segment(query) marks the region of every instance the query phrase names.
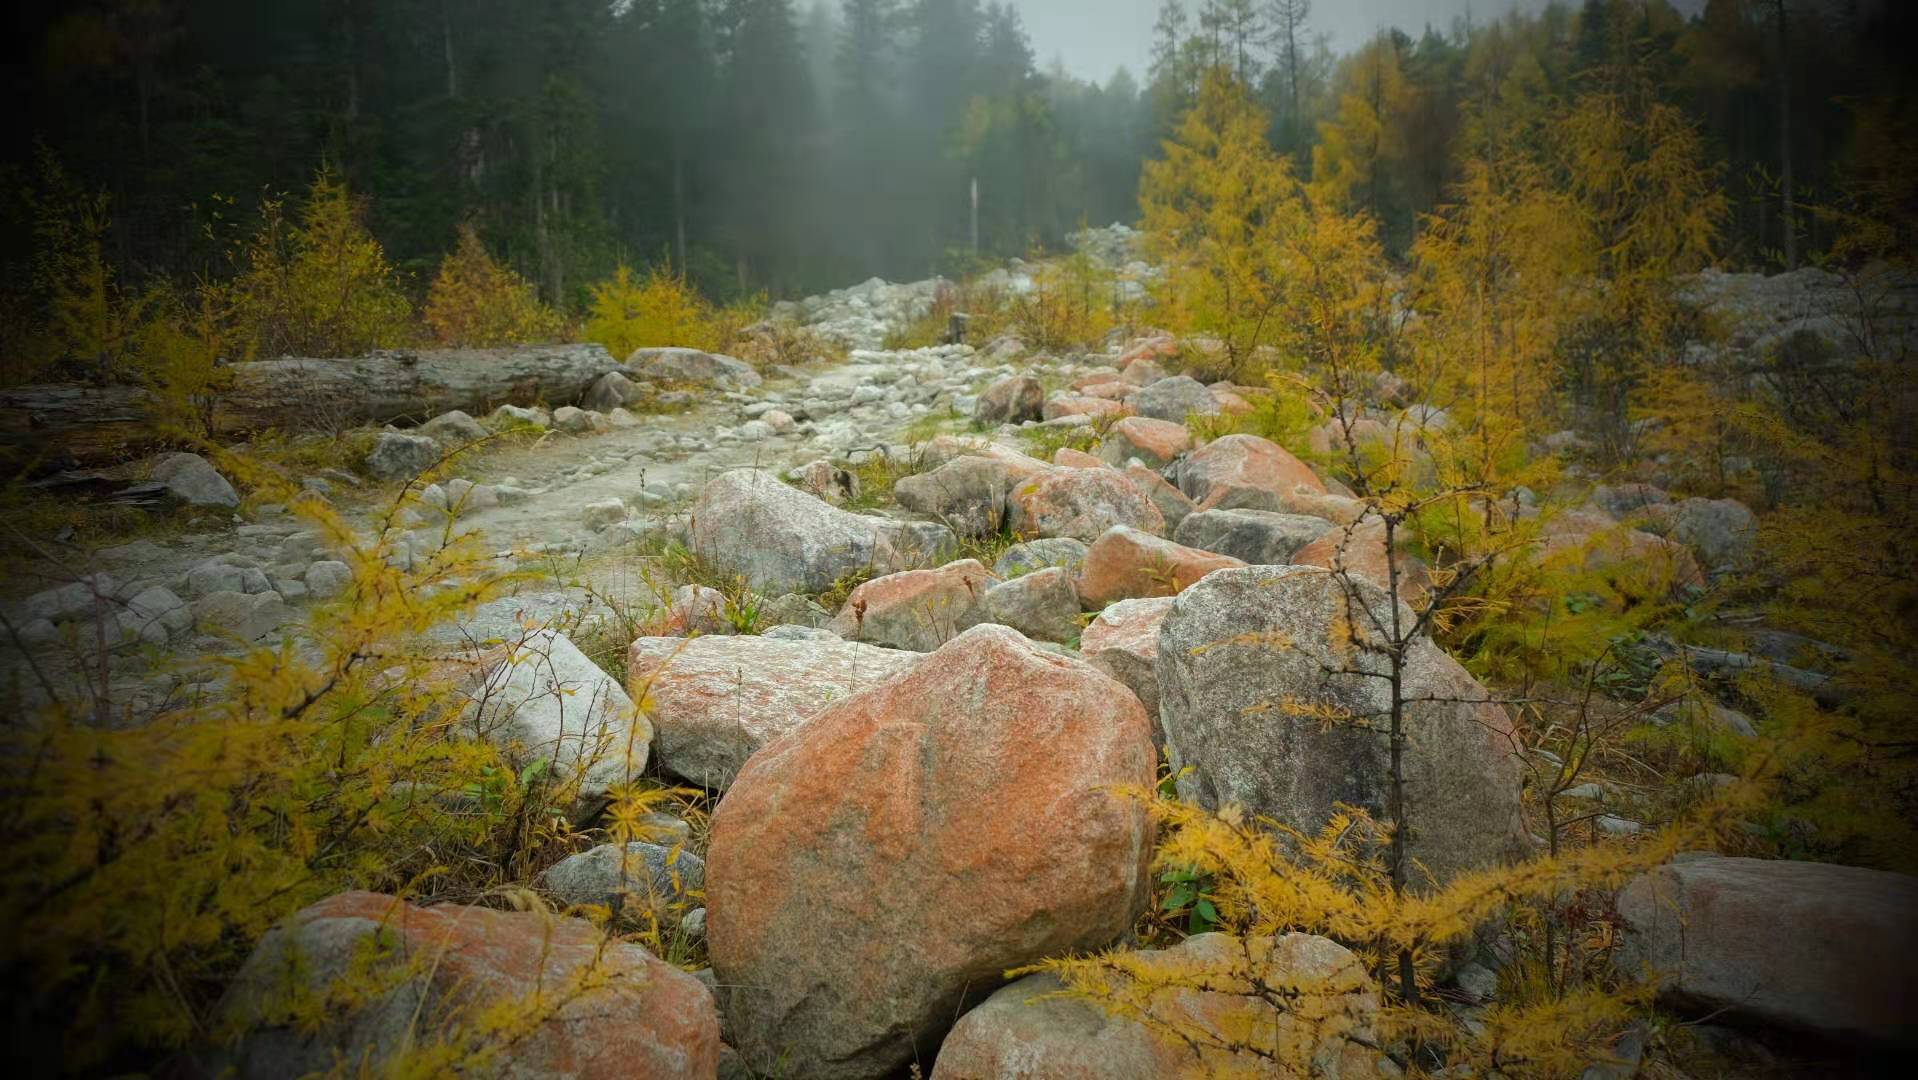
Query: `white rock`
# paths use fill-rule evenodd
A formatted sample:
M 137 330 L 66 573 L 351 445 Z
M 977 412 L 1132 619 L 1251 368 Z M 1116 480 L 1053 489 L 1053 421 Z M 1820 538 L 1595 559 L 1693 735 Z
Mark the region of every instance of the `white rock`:
M 467 724 L 480 736 L 512 750 L 524 761 L 546 758 L 565 775 L 581 774 L 581 796 L 596 796 L 611 786 L 639 777 L 645 769 L 653 734 L 651 725 L 616 681 L 599 668 L 565 636 L 543 629 L 502 650 L 505 654 L 468 687 Z

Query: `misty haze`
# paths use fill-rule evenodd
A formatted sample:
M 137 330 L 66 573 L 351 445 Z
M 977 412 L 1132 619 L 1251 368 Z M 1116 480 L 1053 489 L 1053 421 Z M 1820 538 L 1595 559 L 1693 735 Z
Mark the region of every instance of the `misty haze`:
M 1873 0 L 26 0 L 8 8 L 4 76 L 20 121 L 0 147 L 0 945 L 13 1071 L 31 1077 L 827 1080 L 1173 1080 L 1180 1077 L 1660 1080 L 1906 1075 L 1918 1027 L 1918 117 L 1909 52 L 1918 5 Z

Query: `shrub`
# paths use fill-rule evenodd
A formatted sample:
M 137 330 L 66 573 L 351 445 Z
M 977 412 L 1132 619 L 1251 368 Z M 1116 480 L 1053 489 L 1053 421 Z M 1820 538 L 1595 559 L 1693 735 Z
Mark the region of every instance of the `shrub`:
M 342 182 L 324 168 L 314 177 L 296 224 L 287 224 L 280 201 L 268 200 L 262 205 L 260 226 L 245 253 L 246 268 L 235 283 L 240 318 L 254 350 L 263 355 L 346 356 L 403 344 L 412 336 L 411 308 L 381 247 L 364 224 L 362 208 Z
M 620 265 L 612 278 L 591 287 L 592 300 L 584 334 L 586 340 L 604 345 L 613 356 L 623 359 L 636 349 L 647 347 L 687 347 L 708 350 L 719 349 L 730 333 L 731 318 L 723 317 L 681 276 L 664 267 L 653 268 L 642 281 L 628 266 Z
M 492 259 L 472 225 L 462 227 L 457 248 L 444 257 L 427 297 L 423 318 L 430 338 L 444 346 L 488 347 L 552 340 L 563 331 L 559 314 L 539 301 L 533 285 Z
M 457 538 L 449 518 L 436 551 L 397 559 L 398 513 L 418 500 L 412 484 L 370 537 L 357 536 L 322 500 L 296 498 L 286 483 L 227 454 L 222 470 L 288 503 L 353 568 L 351 587 L 284 639 L 213 659 L 193 676 L 220 689 L 163 704 L 154 715 L 137 715 L 110 697 L 53 702 L 36 721 L 0 730 L 8 811 L 0 825 L 10 871 L 0 883 L 0 912 L 10 927 L 0 958 L 10 984 L 35 988 L 13 1013 L 15 1046 L 45 1047 L 47 1071 L 123 1071 L 202 1038 L 214 1005 L 234 970 L 269 926 L 322 897 L 355 887 L 395 893 L 420 901 L 532 895 L 512 887 L 564 852 L 578 785 L 551 772 L 535 754 L 473 740 L 459 732 L 465 701 L 458 676 L 487 654 L 460 663 L 419 645 L 418 634 L 511 586 L 471 538 Z M 638 785 L 613 791 L 610 834 L 619 841 L 640 836 L 644 811 L 668 796 Z

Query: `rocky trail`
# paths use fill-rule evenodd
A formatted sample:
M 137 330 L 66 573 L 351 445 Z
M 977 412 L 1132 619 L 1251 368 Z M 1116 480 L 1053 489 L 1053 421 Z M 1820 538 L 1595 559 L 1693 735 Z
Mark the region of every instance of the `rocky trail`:
M 1211 810 L 1231 805 L 1310 833 L 1340 804 L 1383 809 L 1385 757 L 1377 732 L 1321 720 L 1390 713 L 1385 683 L 1346 653 L 1357 617 L 1418 603 L 1435 578 L 1408 546 L 1395 551 L 1325 455 L 1217 426 L 1255 410 L 1267 390 L 1175 374 L 1183 343 L 1164 333 L 1115 333 L 1095 351 L 1054 358 L 1012 340 L 892 351 L 874 347 L 924 313 L 937 286 L 870 283 L 781 310 L 852 348 L 846 362 L 757 370 L 723 355 L 645 348 L 610 368 L 579 405 L 452 414 L 371 435 L 365 478 L 322 468 L 301 479 L 360 528 L 377 527 L 403 481 L 453 448 L 479 441 L 404 511 L 398 558 L 417 557 L 450 529 L 476 533 L 500 570 L 533 570 L 514 592 L 439 630 L 438 645 L 475 654 L 470 727 L 512 756 L 543 748 L 554 771 L 579 780 L 583 821 L 628 780 L 695 785 L 717 800 L 707 829 L 656 814 L 657 841 L 599 845 L 540 867 L 530 883 L 562 908 L 645 901 L 652 919 L 701 944 L 712 966 L 688 975 L 630 941 L 595 959 L 591 924 L 562 917 L 549 940 L 534 914 L 343 893 L 304 909 L 259 943 L 220 1016 L 244 1034 L 200 1062 L 245 1076 L 290 1075 L 348 1054 L 376 1053 L 390 997 L 317 1035 L 296 1037 L 252 996 L 292 947 L 337 970 L 385 915 L 415 947 L 442 949 L 457 980 L 520 992 L 603 962 L 640 978 L 640 988 L 577 1023 L 542 1025 L 516 1048 L 515 1075 L 885 1078 L 1172 1077 L 1190 1063 L 1137 1022 L 1043 995 L 1060 985 L 1050 974 L 1004 984 L 1005 970 L 1124 941 L 1153 892 L 1153 824 L 1113 787 L 1152 788 L 1169 762 L 1180 798 Z M 1914 878 L 1858 868 L 1696 855 L 1636 878 L 1617 897 L 1620 955 L 1666 968 L 1665 1007 L 1725 1024 L 1713 1037 L 1739 1054 L 1766 1055 L 1754 1027 L 1881 1046 L 1910 1041 L 1917 987 L 1895 958 L 1913 946 Z M 206 461 L 163 458 L 150 475 L 180 500 L 213 508 L 205 526 L 78 555 L 3 607 L 22 644 L 9 661 L 19 696 L 111 683 L 127 716 L 148 715 L 186 690 L 221 693 L 217 680 L 180 687 L 175 663 L 273 639 L 348 584 L 343 563 L 283 507 L 245 505 Z M 1432 887 L 1542 850 L 1532 788 L 1564 771 L 1543 743 L 1527 748 L 1511 709 L 1429 636 L 1407 638 L 1400 672 L 1417 828 L 1405 848 Z M 1540 531 L 1502 559 L 1647 574 L 1667 597 L 1691 594 L 1749 564 L 1758 527 L 1743 504 L 1579 476 L 1577 432 L 1535 451 L 1566 454 L 1573 502 L 1544 517 L 1532 491 L 1501 492 L 1499 511 Z M 1245 943 L 1288 973 L 1333 987 L 1341 1024 L 1304 1040 L 1305 1054 L 1345 1078 L 1403 1075 L 1374 1034 L 1380 998 L 1354 953 L 1324 937 L 1293 933 Z M 1449 418 L 1379 379 L 1348 434 L 1323 417 L 1307 442 L 1355 438 L 1417 462 Z M 1672 814 L 1672 796 L 1600 778 L 1563 793 L 1598 843 L 1628 845 Z M 1510 937 L 1461 941 L 1439 1005 L 1468 1027 L 1498 1000 Z M 640 565 L 669 541 L 752 594 L 750 619 L 709 583 L 647 581 Z M 1709 689 L 1685 709 L 1648 717 L 1720 740 L 1756 738 L 1755 723 Z M 1800 646 L 1767 650 L 1759 627 L 1747 652 L 1717 651 L 1721 668 L 1766 665 L 1819 686 Z M 1202 932 L 1157 955 L 1225 964 L 1234 947 Z M 1166 1007 L 1217 1024 L 1228 995 L 1187 988 Z M 887 491 L 852 491 L 858 464 L 887 460 Z M 471 1003 L 425 980 L 414 995 L 456 1016 Z M 608 656 L 586 640 L 638 609 Z M 586 748 L 609 737 L 636 749 L 616 762 Z M 1646 1053 L 1642 1032 L 1609 1051 L 1633 1063 Z M 1721 784 L 1699 758 L 1680 788 Z

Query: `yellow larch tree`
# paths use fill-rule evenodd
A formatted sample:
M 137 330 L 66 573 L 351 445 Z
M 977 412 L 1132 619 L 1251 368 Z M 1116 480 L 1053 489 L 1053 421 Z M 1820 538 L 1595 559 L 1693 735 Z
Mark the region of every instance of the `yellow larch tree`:
M 458 246 L 444 257 L 427 297 L 423 318 L 429 334 L 437 343 L 448 346 L 486 347 L 552 340 L 562 329 L 560 317 L 540 301 L 532 284 L 495 260 L 488 252 L 473 225 L 462 226 Z

